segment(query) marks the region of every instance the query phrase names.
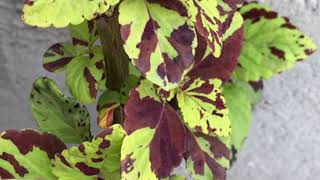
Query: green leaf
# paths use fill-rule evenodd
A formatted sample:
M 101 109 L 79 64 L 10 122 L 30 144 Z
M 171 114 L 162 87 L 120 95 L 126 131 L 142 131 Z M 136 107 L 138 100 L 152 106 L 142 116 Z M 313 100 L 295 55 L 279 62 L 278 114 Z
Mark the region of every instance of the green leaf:
M 56 153 L 61 153 L 66 147 L 64 143 L 55 136 L 45 133 L 41 134 L 36 131 L 29 129 L 19 131 L 13 130 L 9 130 L 1 133 L 0 138 L 0 179 L 38 179 L 55 180 L 56 178 L 51 171 L 51 161 Z
M 232 127 L 231 138 L 232 144 L 238 152 L 241 149 L 243 142 L 248 135 L 251 124 L 252 118 L 252 105 L 258 102 L 261 97 L 261 92 L 255 92 L 253 88 L 246 82 L 234 79 L 231 83 L 226 84 L 223 88 L 223 94 L 226 100 L 226 104 L 229 110 L 229 115 L 231 122 Z
M 57 84 L 53 80 L 46 78 L 38 78 L 34 83 L 30 98 L 31 110 L 34 118 L 39 128 L 43 131 L 51 133 L 57 136 L 61 139 L 66 143 L 80 143 L 91 138 L 90 127 L 90 117 L 88 112 L 85 107 L 81 105 L 76 101 L 72 98 L 66 97 L 60 90 Z
M 124 48 L 129 57 L 132 59 L 133 63 L 146 78 L 164 89 L 168 90 L 176 88 L 182 80 L 184 75 L 192 68 L 194 52 L 196 45 L 195 31 L 190 24 L 193 24 L 188 21 L 188 14 L 186 8 L 181 2 L 175 0 L 173 1 L 156 1 L 134 0 L 124 0 L 119 7 L 119 22 L 121 26 L 121 35 L 124 42 Z
M 219 136 L 226 137 L 230 135 L 231 129 L 231 124 L 228 115 L 228 110 L 225 104 L 224 98 L 222 96 L 220 86 L 221 88 L 221 80 L 215 79 L 203 80 L 198 78 L 196 79 L 192 79 L 186 82 L 181 88 L 181 90 L 177 95 L 178 104 L 180 108 L 183 119 L 189 127 L 205 134 L 213 133 Z
M 262 78 L 266 79 L 270 78 L 273 74 L 282 72 L 293 67 L 297 61 L 306 59 L 310 54 L 316 50 L 316 46 L 309 37 L 300 32 L 288 19 L 279 15 L 268 7 L 265 5 L 254 2 L 244 5 L 240 10 L 240 11 L 245 20 L 244 25 L 244 46 L 240 57 L 239 66 L 235 73 L 237 78 L 247 81 L 257 81 Z
M 22 18 L 25 23 L 33 26 L 44 27 L 48 27 L 52 25 L 59 28 L 68 26 L 70 24 L 77 25 L 81 23 L 85 20 L 89 20 L 94 19 L 97 15 L 102 14 L 109 10 L 114 6 L 118 4 L 120 0 L 81 0 L 77 1 L 67 0 L 26 0 L 24 4 L 23 10 L 23 14 Z
M 226 172 L 229 167 L 229 163 L 231 156 L 229 141 L 215 136 L 209 135 L 204 134 L 199 132 L 192 132 L 191 130 L 187 130 L 187 153 L 186 151 L 187 157 L 186 166 L 189 173 L 193 180 L 197 180 L 210 179 L 225 180 L 227 174 Z
M 52 169 L 53 173 L 61 180 L 67 180 L 78 179 L 85 180 L 108 179 L 113 178 L 111 179 L 120 180 L 120 151 L 125 133 L 121 126 L 121 125 L 116 124 L 103 131 L 99 134 L 90 142 L 86 142 L 82 143 L 79 147 L 72 147 L 55 156 L 54 166 Z
M 154 85 L 146 80 L 141 82 L 140 86 L 134 90 L 131 91 L 129 100 L 125 108 L 125 115 L 126 119 L 124 123 L 124 128 L 128 135 L 124 140 L 121 151 L 121 159 L 122 179 L 156 179 L 169 178 L 173 170 L 180 165 L 183 160 L 183 155 L 185 151 L 185 130 L 181 119 L 177 112 L 168 104 L 161 101 L 159 97 L 156 93 L 156 89 Z

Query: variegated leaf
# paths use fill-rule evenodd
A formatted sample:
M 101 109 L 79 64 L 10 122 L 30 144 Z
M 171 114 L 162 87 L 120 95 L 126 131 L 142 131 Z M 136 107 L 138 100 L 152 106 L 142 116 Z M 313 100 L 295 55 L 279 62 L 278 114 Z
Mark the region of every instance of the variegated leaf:
M 61 139 L 66 143 L 80 143 L 87 140 L 91 139 L 90 126 L 90 117 L 88 112 L 85 106 L 81 105 L 76 101 L 72 98 L 66 97 L 60 90 L 58 86 L 55 81 L 48 78 L 38 78 L 34 83 L 32 91 L 30 97 L 30 101 L 32 114 L 40 130 L 51 133 L 57 136 Z
M 66 148 L 65 144 L 61 141 L 55 136 L 50 134 L 45 133 L 41 134 L 39 132 L 29 129 L 19 131 L 13 130 L 9 130 L 1 133 L 0 138 L 0 179 L 37 179 L 56 180 L 56 177 L 52 174 L 51 169 L 51 161 L 56 153 L 60 153 Z
M 98 90 L 105 90 L 105 85 L 106 79 L 104 71 L 105 68 L 104 59 L 101 46 L 95 44 L 98 38 L 97 29 L 94 21 L 85 21 L 78 25 L 70 25 L 71 30 L 72 44 L 66 43 L 59 43 L 49 48 L 44 56 L 44 68 L 51 72 L 59 72 L 66 69 L 66 79 L 67 85 L 72 95 L 80 102 L 86 104 L 93 103 L 96 97 Z
M 173 170 L 180 165 L 183 159 L 183 155 L 185 151 L 185 129 L 180 117 L 177 113 L 169 104 L 162 102 L 157 94 L 154 85 L 148 81 L 142 81 L 140 86 L 130 93 L 130 97 L 125 109 L 126 118 L 124 124 L 124 128 L 129 135 L 124 140 L 121 153 L 122 179 L 156 179 L 169 178 Z
M 244 0 L 218 0 L 218 8 L 220 16 L 220 20 L 222 23 L 222 27 L 219 29 L 223 32 L 221 32 L 224 42 L 227 39 L 235 32 L 240 28 L 241 28 L 243 23 L 243 19 L 241 15 L 238 11 L 238 9 L 244 2 Z
M 239 64 L 235 74 L 240 79 L 247 81 L 257 81 L 262 78 L 267 79 L 271 77 L 274 73 L 279 73 L 293 67 L 296 62 L 307 58 L 310 54 L 316 50 L 316 46 L 309 37 L 300 32 L 288 19 L 279 15 L 267 6 L 256 2 L 248 3 L 241 8 L 240 11 L 245 20 L 244 27 L 244 47 L 241 54 Z
M 86 142 L 82 143 L 79 147 L 73 147 L 69 149 L 65 150 L 60 154 L 57 154 L 55 157 L 54 165 L 52 169 L 54 175 L 56 175 L 59 179 L 64 180 L 78 179 L 85 180 L 96 180 L 98 179 L 105 180 L 109 179 L 120 180 L 120 151 L 125 133 L 121 126 L 121 125 L 116 124 L 103 131 L 99 134 L 90 142 Z
M 44 27 L 48 27 L 52 25 L 56 27 L 65 27 L 70 24 L 77 25 L 81 23 L 86 20 L 90 20 L 94 18 L 98 15 L 104 13 L 112 8 L 119 3 L 119 0 L 81 0 L 77 1 L 67 0 L 24 0 L 23 14 L 22 18 L 25 23 L 33 26 Z
M 98 33 L 95 21 L 84 21 L 84 22 L 78 25 L 70 25 L 70 34 L 72 38 L 72 44 L 79 49 L 81 49 L 81 47 L 85 49 L 87 49 L 88 50 L 83 52 L 89 54 L 90 52 L 90 48 L 92 48 L 99 37 L 98 38 Z M 83 54 L 80 52 L 82 51 L 76 53 L 79 55 Z
M 85 104 L 89 104 L 94 102 L 98 92 L 99 84 L 105 82 L 104 69 L 104 58 L 101 47 L 97 46 L 91 52 L 90 56 L 84 55 L 73 58 L 71 62 L 67 65 L 66 74 L 66 82 L 69 89 L 72 95 L 80 102 Z
M 124 0 L 119 7 L 119 22 L 121 26 L 121 35 L 124 42 L 124 49 L 135 65 L 146 78 L 166 90 L 175 89 L 182 80 L 184 76 L 192 67 L 193 62 L 194 50 L 196 43 L 195 33 L 188 20 L 188 15 L 187 10 L 181 2 L 177 0 L 145 1 L 146 0 Z
M 224 98 L 222 96 L 220 86 L 221 88 L 221 80 L 217 79 L 209 79 L 205 80 L 198 78 L 196 79 L 191 79 L 182 86 L 180 91 L 177 95 L 178 103 L 184 120 L 189 127 L 205 134 L 209 134 L 213 133 L 219 136 L 226 137 L 230 136 L 231 128 L 231 124 L 228 115 L 228 110 L 225 104 Z
M 191 77 L 193 79 L 198 78 L 204 79 L 217 78 L 222 80 L 223 82 L 228 81 L 234 70 L 237 66 L 238 61 L 241 51 L 243 39 L 243 29 L 241 28 L 234 33 L 234 34 L 224 41 L 224 45 L 223 47 L 221 56 L 219 58 L 215 58 L 212 54 L 208 54 L 206 45 L 205 41 L 201 36 L 197 36 L 198 38 L 198 46 L 196 50 L 195 60 L 195 64 L 193 69 L 189 74 L 188 72 L 188 77 Z
M 195 27 L 197 31 L 206 41 L 208 46 L 210 47 L 214 57 L 219 57 L 221 53 L 222 43 L 221 34 L 218 33 L 222 32 L 220 30 L 221 26 L 220 15 L 218 9 L 218 5 L 216 0 L 185 0 L 184 2 L 187 7 L 192 20 L 195 24 Z
M 45 53 L 43 57 L 43 67 L 50 72 L 60 72 L 66 69 L 66 67 L 76 55 L 76 48 L 72 45 L 68 43 L 58 43 L 53 45 L 45 52 Z
M 211 135 L 207 135 L 200 132 L 192 132 L 191 130 L 187 130 L 187 150 L 186 155 L 187 161 L 186 166 L 189 173 L 193 180 L 199 180 L 209 179 L 220 180 L 226 180 L 226 172 L 229 167 L 229 162 L 231 158 L 231 153 L 228 139 L 225 140 Z

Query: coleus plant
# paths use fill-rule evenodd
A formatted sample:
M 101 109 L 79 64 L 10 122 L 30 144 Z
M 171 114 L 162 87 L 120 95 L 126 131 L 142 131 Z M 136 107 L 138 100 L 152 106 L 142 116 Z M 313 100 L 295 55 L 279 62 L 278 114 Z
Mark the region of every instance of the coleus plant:
M 43 66 L 46 70 L 56 73 L 65 72 L 67 85 L 72 97 L 65 96 L 55 81 L 43 76 L 34 82 L 30 97 L 31 111 L 39 130 L 6 130 L 0 136 L 0 177 L 4 179 L 14 178 L 71 180 L 112 179 L 211 179 L 224 180 L 232 159 L 241 148 L 250 128 L 252 107 L 259 101 L 264 80 L 293 67 L 297 61 L 306 59 L 316 48 L 312 40 L 297 29 L 288 19 L 271 10 L 267 5 L 254 2 L 244 2 L 240 0 L 81 0 L 76 2 L 69 0 L 25 0 L 22 19 L 31 26 L 44 27 L 54 26 L 58 28 L 69 27 L 72 40 L 55 44 L 44 53 Z M 84 105 L 96 102 L 98 113 L 97 122 L 102 131 L 93 137 L 89 129 L 92 119 Z

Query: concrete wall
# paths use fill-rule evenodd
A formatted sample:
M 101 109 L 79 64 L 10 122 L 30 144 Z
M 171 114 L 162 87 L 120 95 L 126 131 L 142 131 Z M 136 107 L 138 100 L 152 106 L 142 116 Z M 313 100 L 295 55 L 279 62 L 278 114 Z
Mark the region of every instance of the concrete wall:
M 238 160 L 230 172 L 229 180 L 313 180 L 320 179 L 320 137 L 320 70 L 320 52 L 317 52 L 305 62 L 300 63 L 297 67 L 290 71 L 277 76 L 265 82 L 263 101 L 257 106 L 254 112 L 254 121 L 249 138 L 246 142 L 244 149 L 238 156 Z M 42 69 L 42 55 L 47 48 L 54 43 L 62 41 L 68 38 L 66 30 L 46 29 L 37 29 L 23 25 L 20 19 L 22 0 L 0 0 L 0 7 L 0 113 L 1 117 L 0 124 L 0 130 L 11 128 L 18 129 L 34 126 L 28 104 L 28 97 L 34 78 L 41 76 L 47 76 L 57 79 L 61 87 L 66 91 L 63 74 L 58 75 L 50 74 Z M 291 18 L 294 23 L 314 39 L 320 47 L 320 0 L 260 0 L 270 3 L 274 9 Z M 90 107 L 92 112 L 95 107 Z

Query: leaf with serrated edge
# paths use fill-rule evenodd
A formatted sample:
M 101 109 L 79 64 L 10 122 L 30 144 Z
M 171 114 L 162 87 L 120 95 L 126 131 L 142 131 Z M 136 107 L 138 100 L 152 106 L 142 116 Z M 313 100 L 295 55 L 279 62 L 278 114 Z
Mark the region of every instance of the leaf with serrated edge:
M 189 24 L 187 11 L 183 4 L 177 0 L 152 1 L 136 0 L 124 0 L 119 7 L 119 22 L 121 26 L 121 35 L 124 42 L 124 48 L 129 57 L 131 58 L 134 64 L 147 79 L 163 88 L 163 89 L 168 90 L 176 88 L 183 78 L 186 73 L 192 68 L 194 52 L 196 41 L 194 29 Z
M 178 114 L 169 104 L 162 102 L 157 95 L 153 84 L 145 80 L 146 81 L 142 81 L 141 85 L 130 93 L 130 97 L 125 109 L 126 118 L 124 124 L 124 128 L 128 135 L 124 140 L 121 152 L 122 179 L 158 179 L 171 177 L 170 176 L 173 169 L 180 165 L 183 159 L 183 154 L 185 151 L 185 131 L 184 126 Z
M 247 81 L 257 81 L 262 78 L 266 79 L 270 78 L 273 74 L 282 72 L 291 68 L 295 65 L 296 62 L 307 58 L 310 54 L 316 50 L 316 46 L 309 37 L 300 32 L 288 19 L 279 15 L 264 4 L 260 4 L 256 2 L 245 4 L 240 10 L 240 11 L 245 20 L 244 25 L 244 45 L 239 62 L 239 66 L 236 71 L 235 74 L 237 78 Z
M 52 25 L 59 28 L 68 26 L 70 24 L 77 25 L 81 23 L 85 20 L 89 20 L 94 19 L 98 15 L 106 12 L 119 3 L 119 0 L 80 0 L 76 1 L 70 0 L 24 0 L 23 14 L 22 18 L 25 23 L 33 26 L 44 27 L 48 27 Z
M 87 109 L 72 98 L 66 97 L 60 90 L 57 84 L 52 80 L 48 78 L 38 78 L 34 83 L 32 91 L 30 97 L 30 101 L 32 114 L 39 128 L 43 131 L 51 133 L 57 136 L 61 139 L 66 143 L 80 143 L 91 138 L 90 127 L 90 117 Z
M 55 136 L 47 133 L 40 134 L 39 132 L 29 129 L 19 131 L 13 130 L 8 130 L 0 134 L 0 179 L 38 179 L 55 180 L 56 178 L 51 171 L 51 159 L 53 159 L 55 154 L 63 151 L 66 147 L 64 143 Z
M 61 154 L 57 154 L 53 163 L 54 165 L 52 169 L 54 174 L 60 179 L 74 179 L 76 176 L 76 179 L 90 180 L 103 179 L 108 179 L 111 177 L 116 180 L 120 180 L 120 151 L 122 144 L 123 138 L 125 137 L 125 133 L 120 124 L 116 124 L 99 133 L 91 142 L 86 142 L 82 143 L 79 147 L 71 147 L 70 149 L 64 150 Z

